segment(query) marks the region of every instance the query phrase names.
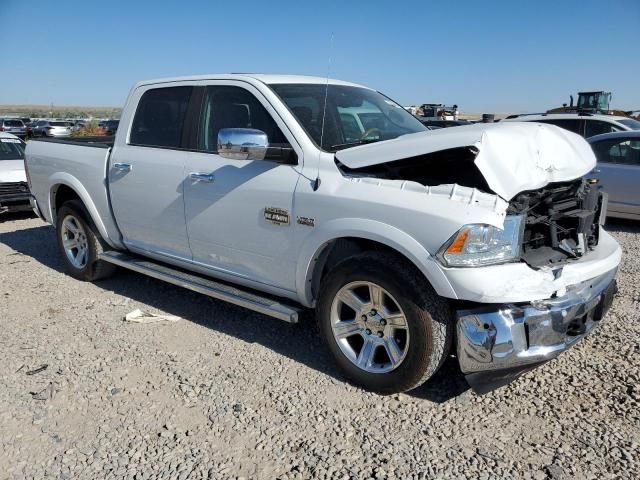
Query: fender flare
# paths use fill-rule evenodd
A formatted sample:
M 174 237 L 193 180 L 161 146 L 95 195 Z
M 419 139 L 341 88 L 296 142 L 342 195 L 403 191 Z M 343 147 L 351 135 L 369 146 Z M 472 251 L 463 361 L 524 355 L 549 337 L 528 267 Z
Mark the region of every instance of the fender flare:
M 49 177 L 49 185 L 51 185 L 49 193 L 49 212 L 52 224 L 56 226 L 55 197 L 55 192 L 60 185 L 64 185 L 70 188 L 77 194 L 87 210 L 93 222 L 101 236 L 107 243 L 113 246 L 109 236 L 107 230 L 91 197 L 80 181 L 70 174 L 63 172 L 57 172 Z
M 320 225 L 307 238 L 302 246 L 297 260 L 296 277 L 296 290 L 301 303 L 308 307 L 314 307 L 315 301 L 311 288 L 315 264 L 325 247 L 332 241 L 347 237 L 358 238 L 375 241 L 395 250 L 404 256 L 416 266 L 430 283 L 439 295 L 449 298 L 457 298 L 451 285 L 440 267 L 426 249 L 412 237 L 405 232 L 393 226 L 373 220 L 358 218 L 343 218 L 329 221 Z

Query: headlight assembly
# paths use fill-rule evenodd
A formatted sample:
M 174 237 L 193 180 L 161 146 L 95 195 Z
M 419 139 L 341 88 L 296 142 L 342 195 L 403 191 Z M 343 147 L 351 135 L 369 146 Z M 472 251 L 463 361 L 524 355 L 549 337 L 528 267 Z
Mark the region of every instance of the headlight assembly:
M 521 241 L 523 226 L 523 217 L 514 215 L 505 217 L 504 229 L 500 229 L 490 225 L 482 224 L 470 224 L 463 227 L 448 241 L 442 246 L 437 255 L 442 264 L 448 267 L 473 267 L 503 263 L 512 261 L 520 257 Z

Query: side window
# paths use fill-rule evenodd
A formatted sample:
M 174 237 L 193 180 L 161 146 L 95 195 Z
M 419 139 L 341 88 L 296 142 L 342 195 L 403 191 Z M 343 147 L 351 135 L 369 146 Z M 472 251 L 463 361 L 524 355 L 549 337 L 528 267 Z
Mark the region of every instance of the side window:
M 577 119 L 558 119 L 548 120 L 540 120 L 540 123 L 545 123 L 555 125 L 561 128 L 571 131 L 580 135 L 583 135 L 582 126 L 582 122 Z
M 594 152 L 599 162 L 632 165 L 640 166 L 640 139 L 618 138 L 598 142 L 593 145 Z
M 585 137 L 589 137 L 594 136 L 600 134 L 614 132 L 619 130 L 615 125 L 608 122 L 597 120 L 586 120 L 586 124 Z
M 640 140 L 634 139 L 624 139 L 623 141 L 619 140 L 609 148 L 609 154 L 610 158 L 615 159 L 615 163 L 640 166 Z
M 618 140 L 605 140 L 592 144 L 592 148 L 596 157 L 597 161 L 603 163 L 617 163 L 617 158 L 619 158 L 619 153 Z
M 241 87 L 229 86 L 208 86 L 205 93 L 201 115 L 201 121 L 198 142 L 198 150 L 215 153 L 217 149 L 218 132 L 225 128 L 248 128 L 260 130 L 266 133 L 269 141 L 269 148 L 265 160 L 283 160 L 283 150 L 291 151 L 291 147 L 284 135 L 269 113 L 253 94 Z
M 636 139 L 628 140 L 625 156 L 624 163 L 632 165 L 639 166 L 640 168 L 640 139 Z
M 183 130 L 187 111 L 193 87 L 188 86 L 151 89 L 144 93 L 141 98 L 134 119 L 130 139 L 130 144 L 134 145 L 171 148 L 181 148 L 182 142 Z

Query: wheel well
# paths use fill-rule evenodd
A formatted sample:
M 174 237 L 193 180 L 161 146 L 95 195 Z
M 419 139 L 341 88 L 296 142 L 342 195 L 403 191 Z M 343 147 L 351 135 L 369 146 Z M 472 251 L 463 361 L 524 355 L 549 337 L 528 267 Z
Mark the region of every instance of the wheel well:
M 58 185 L 53 194 L 54 196 L 54 215 L 63 204 L 70 200 L 81 200 L 80 197 L 72 188 L 62 184 L 63 185 Z
M 395 249 L 377 241 L 355 237 L 344 237 L 328 242 L 320 252 L 314 259 L 315 263 L 312 274 L 310 278 L 312 295 L 314 299 L 317 298 L 321 282 L 327 273 L 338 263 L 348 257 L 369 251 L 385 252 L 405 260 L 409 265 L 414 266 L 412 262 L 404 255 Z

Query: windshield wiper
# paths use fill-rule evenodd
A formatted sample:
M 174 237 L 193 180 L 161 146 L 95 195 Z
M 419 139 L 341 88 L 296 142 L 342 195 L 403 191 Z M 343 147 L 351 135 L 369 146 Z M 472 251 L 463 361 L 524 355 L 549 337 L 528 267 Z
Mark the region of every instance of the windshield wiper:
M 331 149 L 337 149 L 337 150 L 350 147 L 355 146 L 371 143 L 373 143 L 383 140 L 381 139 L 362 139 L 357 141 L 340 144 L 332 145 L 328 148 Z

